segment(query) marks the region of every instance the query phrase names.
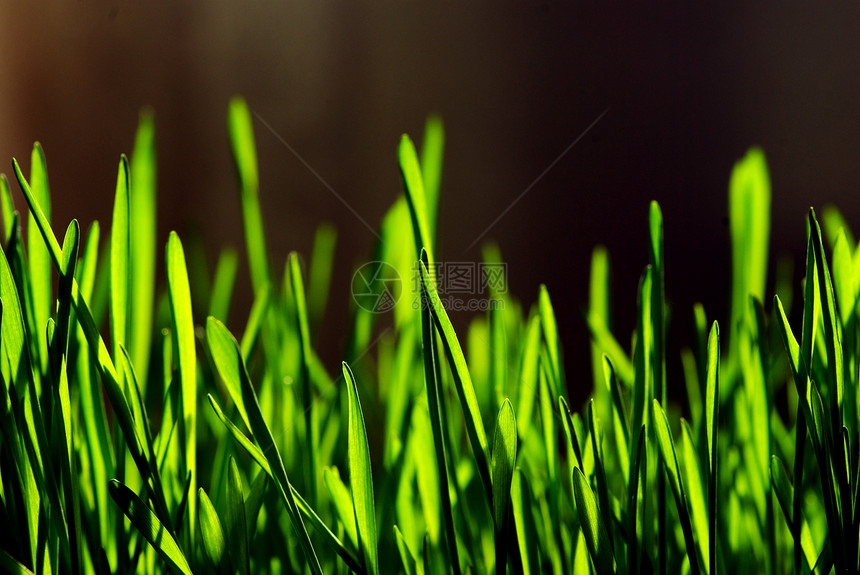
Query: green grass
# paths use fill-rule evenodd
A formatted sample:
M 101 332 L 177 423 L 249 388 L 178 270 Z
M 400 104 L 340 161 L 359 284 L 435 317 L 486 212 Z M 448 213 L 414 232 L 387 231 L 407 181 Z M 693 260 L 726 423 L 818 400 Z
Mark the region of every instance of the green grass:
M 565 287 L 542 288 L 525 304 L 496 289 L 486 295 L 504 303 L 473 320 L 466 333 L 456 333 L 434 274 L 444 133 L 440 119 L 430 118 L 419 151 L 405 135 L 397 149 L 403 188 L 383 220 L 373 258 L 387 262 L 407 283 L 417 273 L 415 308 L 405 290 L 390 330 L 375 329 L 380 316 L 354 305 L 342 366 L 325 366 L 315 347 L 330 290 L 336 240 L 334 229 L 321 225 L 308 262 L 294 252 L 280 263 L 267 251 L 252 120 L 243 99 L 229 104 L 228 129 L 234 154 L 254 302 L 246 321 L 227 325 L 241 257 L 225 248 L 211 277 L 174 231 L 160 253 L 157 237 L 155 125 L 151 112 L 143 112 L 130 161 L 121 157 L 109 234 L 93 221 L 84 233 L 75 219 L 60 239 L 51 215 L 45 151 L 35 144 L 27 177 L 14 160 L 13 169 L 28 206 L 14 206 L 8 180 L 0 178 L 3 243 L 0 272 L 0 569 L 13 573 L 217 572 L 222 573 L 692 573 L 853 573 L 860 567 L 860 397 L 858 393 L 860 249 L 836 208 L 807 214 L 808 243 L 799 324 L 789 324 L 792 288 L 768 258 L 770 184 L 764 154 L 755 148 L 737 163 L 728 182 L 732 278 L 716 279 L 730 289 L 730 316 L 719 323 L 700 305 L 671 315 L 694 318 L 695 340 L 682 351 L 665 347 L 669 304 L 665 299 L 663 215 L 656 201 L 642 213 L 648 248 L 639 288 L 634 337 L 612 332 L 608 251 L 598 246 L 593 253 L 589 301 L 582 328 L 591 332 L 590 365 L 566 364 L 552 301 Z M 594 382 L 590 400 L 572 410 L 566 386 L 570 380 Z M 666 361 L 680 352 L 684 374 L 667 378 Z M 158 253 L 165 257 L 166 285 L 155 285 Z M 483 249 L 486 264 L 503 262 L 498 246 Z M 765 292 L 771 267 L 777 270 L 775 297 Z M 22 207 L 29 222 L 26 237 L 21 232 Z

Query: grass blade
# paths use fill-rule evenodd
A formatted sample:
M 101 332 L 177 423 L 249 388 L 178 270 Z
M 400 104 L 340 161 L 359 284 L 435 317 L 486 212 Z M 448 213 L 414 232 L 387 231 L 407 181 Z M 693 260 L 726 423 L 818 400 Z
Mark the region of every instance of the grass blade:
M 423 565 L 417 561 L 413 553 L 409 548 L 403 536 L 397 526 L 396 524 L 393 528 L 395 533 L 396 544 L 400 555 L 404 570 L 407 575 L 424 575 Z
M 350 482 L 361 554 L 368 573 L 378 574 L 377 536 L 370 455 L 364 419 L 355 379 L 348 365 L 344 361 L 342 368 L 348 391 L 349 403 L 349 431 L 348 454 L 350 474 Z
M 241 479 L 235 459 L 231 456 L 228 463 L 227 500 L 227 523 L 226 528 L 229 551 L 234 573 L 245 575 L 250 574 L 250 561 L 243 488 Z
M 308 277 L 308 299 L 307 304 L 309 323 L 312 334 L 318 334 L 320 329 L 328 297 L 334 260 L 335 247 L 337 235 L 335 227 L 328 225 L 321 225 L 316 229 L 311 255 Z
M 767 269 L 768 243 L 770 224 L 771 185 L 765 157 L 761 149 L 753 148 L 733 167 L 729 185 L 729 219 L 732 253 L 731 326 L 742 325 L 750 296 L 754 297 L 760 301 L 764 300 Z M 732 336 L 729 353 L 731 359 L 730 372 L 739 368 L 738 338 Z
M 152 338 L 153 326 L 153 311 L 155 296 L 157 247 L 156 243 L 157 223 L 155 134 L 154 117 L 152 111 L 147 109 L 141 112 L 130 162 L 128 208 L 130 223 L 130 260 L 132 264 L 129 271 L 130 300 L 129 331 L 130 338 L 127 344 L 134 365 L 144 390 L 147 386 L 150 351 L 154 343 Z
M 770 463 L 770 470 L 771 484 L 786 520 L 790 527 L 792 533 L 797 532 L 799 538 L 794 541 L 794 545 L 801 549 L 808 568 L 812 569 L 817 561 L 818 555 L 814 547 L 810 530 L 806 520 L 802 515 L 798 515 L 800 524 L 796 526 L 793 510 L 794 490 L 786 467 L 782 460 L 776 455 L 772 455 Z
M 304 286 L 298 255 L 292 251 L 288 258 L 296 319 L 298 326 L 298 336 L 300 352 L 300 387 L 305 424 L 306 452 L 304 456 L 307 479 L 306 483 L 310 492 L 310 498 L 312 502 L 317 503 L 317 483 L 318 471 L 316 430 L 314 424 L 315 402 L 313 396 L 309 365 L 311 358 L 310 332 Z
M 511 485 L 516 464 L 517 448 L 516 420 L 511 402 L 506 398 L 499 412 L 493 438 L 492 457 L 493 507 L 493 514 L 495 526 L 496 548 L 496 572 L 502 574 L 506 573 L 506 562 L 509 526 L 508 522 Z
M 720 390 L 720 358 L 719 327 L 716 321 L 712 324 L 707 344 L 708 356 L 706 375 L 706 400 L 705 404 L 706 420 L 706 429 L 708 452 L 708 503 L 709 573 L 713 575 L 717 569 L 717 528 L 718 512 L 717 508 L 718 500 L 717 485 L 719 477 L 718 462 L 718 433 Z
M 111 231 L 111 251 L 110 264 L 111 268 L 110 285 L 111 334 L 113 342 L 113 358 L 119 357 L 119 346 L 128 344 L 128 319 L 129 303 L 128 294 L 129 290 L 130 246 L 129 185 L 128 163 L 124 155 L 120 161 L 117 179 Z
M 431 240 L 431 230 L 429 222 L 428 206 L 425 194 L 422 175 L 414 145 L 407 135 L 403 134 L 398 151 L 398 156 L 401 175 L 412 222 L 416 249 L 416 254 L 420 254 L 422 249 L 427 251 L 427 267 L 432 266 L 434 261 Z
M 228 128 L 233 156 L 239 178 L 246 245 L 253 289 L 256 294 L 270 280 L 270 275 L 261 210 L 259 201 L 257 156 L 251 115 L 245 100 L 236 96 L 229 103 Z
M 181 471 L 182 477 L 191 474 L 190 494 L 195 492 L 197 483 L 197 459 L 196 455 L 197 443 L 197 370 L 193 320 L 190 289 L 184 252 L 181 241 L 175 232 L 171 232 L 166 248 L 167 276 L 175 353 L 178 363 L 181 386 L 182 416 L 179 422 L 180 437 L 184 438 L 184 444 L 181 452 L 183 456 Z M 193 519 L 196 515 L 196 497 L 189 497 L 190 537 L 194 541 L 194 523 Z
M 200 527 L 200 535 L 203 542 L 203 546 L 207 556 L 218 573 L 227 573 L 231 572 L 230 558 L 221 522 L 213 505 L 205 491 L 201 486 L 198 490 L 199 507 L 198 519 Z
M 264 458 L 272 461 L 271 470 L 276 481 L 279 485 L 294 528 L 298 537 L 308 564 L 315 575 L 322 575 L 322 570 L 302 519 L 279 451 L 269 428 L 262 415 L 255 391 L 251 384 L 238 343 L 220 321 L 211 317 L 207 319 L 207 335 L 213 359 L 220 353 L 223 357 L 215 360 L 216 365 L 236 365 L 238 370 L 243 401 L 246 407 L 250 428 L 262 453 L 269 453 Z M 233 345 L 222 347 L 214 346 L 211 340 L 211 334 L 219 331 L 226 332 Z M 225 374 L 221 373 L 223 379 Z
M 590 554 L 598 575 L 613 575 L 615 571 L 615 560 L 608 532 L 604 523 L 593 492 L 581 470 L 577 466 L 573 472 L 574 497 L 582 528 Z
M 231 248 L 225 248 L 221 253 L 218 260 L 212 286 L 209 311 L 209 315 L 215 317 L 223 322 L 228 321 L 230 306 L 238 268 L 238 256 L 235 250 Z
M 191 569 L 184 555 L 170 531 L 161 523 L 155 513 L 132 491 L 118 481 L 112 479 L 109 485 L 110 495 L 135 527 L 167 562 L 185 575 L 191 575 Z
M 52 291 L 51 258 L 40 239 L 39 229 L 32 214 L 28 218 L 27 244 L 29 283 L 32 294 L 33 315 L 35 332 L 30 335 L 35 338 L 34 354 L 40 368 L 38 375 L 45 374 L 48 366 L 47 343 L 44 329 L 52 311 Z M 45 154 L 41 145 L 36 141 L 31 154 L 30 182 L 32 193 L 42 206 L 46 220 L 51 221 L 51 206 Z
M 655 429 L 662 458 L 675 499 L 687 549 L 691 574 L 696 575 L 700 572 L 686 498 L 685 491 L 680 479 L 680 469 L 668 421 L 662 408 L 657 400 L 652 399 L 652 412 Z
M 427 270 L 427 259 L 422 257 L 424 261 L 420 264 L 423 293 L 429 303 L 431 313 L 437 328 L 442 337 L 443 346 L 454 377 L 454 381 L 461 405 L 471 446 L 477 462 L 478 471 L 485 489 L 488 501 L 491 501 L 492 492 L 487 453 L 487 440 L 475 392 L 464 356 L 452 324 L 438 294 L 435 286 Z

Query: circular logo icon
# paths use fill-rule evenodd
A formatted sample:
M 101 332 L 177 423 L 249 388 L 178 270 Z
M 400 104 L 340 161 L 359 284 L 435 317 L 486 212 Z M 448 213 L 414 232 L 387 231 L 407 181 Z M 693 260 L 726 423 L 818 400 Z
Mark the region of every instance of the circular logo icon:
M 388 263 L 381 261 L 373 261 L 360 266 L 353 276 L 351 284 L 352 297 L 360 308 L 373 313 L 384 313 L 393 309 L 400 297 L 402 289 L 402 284 L 400 276 L 396 269 Z

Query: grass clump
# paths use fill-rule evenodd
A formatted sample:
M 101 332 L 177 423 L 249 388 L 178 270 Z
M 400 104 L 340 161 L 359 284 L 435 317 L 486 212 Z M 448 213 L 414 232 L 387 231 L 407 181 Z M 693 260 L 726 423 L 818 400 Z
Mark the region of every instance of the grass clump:
M 225 326 L 239 257 L 225 249 L 205 290 L 193 291 L 181 238 L 171 232 L 165 250 L 167 291 L 156 287 L 154 118 L 143 114 L 131 159 L 119 162 L 114 211 L 106 243 L 95 221 L 84 235 L 75 219 L 60 239 L 51 221 L 45 154 L 36 143 L 27 178 L 16 161 L 13 170 L 27 202 L 28 232 L 25 239 L 5 176 L 0 182 L 4 230 L 0 272 L 0 383 L 0 566 L 11 573 L 217 572 L 346 573 L 797 573 L 857 572 L 860 529 L 858 401 L 860 250 L 837 211 L 825 210 L 822 227 L 810 209 L 801 325 L 791 328 L 784 300 L 767 298 L 770 186 L 763 154 L 754 149 L 733 168 L 729 193 L 732 252 L 731 313 L 722 329 L 696 305 L 694 345 L 682 351 L 684 381 L 666 381 L 668 305 L 664 296 L 663 216 L 657 203 L 650 204 L 648 260 L 639 284 L 637 325 L 629 349 L 609 328 L 608 253 L 594 249 L 587 324 L 592 336 L 592 366 L 577 365 L 571 378 L 594 378 L 593 395 L 580 411 L 571 410 L 552 300 L 543 286 L 530 309 L 490 284 L 494 305 L 463 334 L 455 333 L 435 275 L 438 195 L 445 135 L 438 119 L 429 120 L 420 155 L 405 135 L 398 150 L 404 192 L 383 220 L 375 258 L 404 279 L 416 274 L 416 305 L 394 305 L 394 328 L 373 336 L 379 308 L 354 305 L 343 366 L 331 373 L 313 349 L 329 290 L 335 239 L 333 229 L 320 228 L 308 266 L 293 252 L 279 270 L 266 248 L 251 116 L 241 98 L 230 103 L 228 127 L 239 179 L 254 304 L 244 325 Z M 487 246 L 484 264 L 501 262 L 497 247 Z M 790 284 L 777 282 L 777 294 L 791 294 Z

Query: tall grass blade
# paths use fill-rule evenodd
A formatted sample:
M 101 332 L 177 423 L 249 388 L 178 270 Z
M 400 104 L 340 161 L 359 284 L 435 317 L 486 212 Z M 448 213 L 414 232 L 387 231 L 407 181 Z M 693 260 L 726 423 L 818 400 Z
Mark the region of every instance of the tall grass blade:
M 818 556 L 806 518 L 802 514 L 795 516 L 793 510 L 794 488 L 785 465 L 777 455 L 773 455 L 770 462 L 770 476 L 773 489 L 788 524 L 792 532 L 797 532 L 800 536 L 794 541 L 794 545 L 801 549 L 802 555 L 805 559 L 807 568 L 811 570 L 815 566 Z
M 112 479 L 109 485 L 110 495 L 122 511 L 131 521 L 134 526 L 169 564 L 185 575 L 191 575 L 192 572 L 187 560 L 170 531 L 164 526 L 156 515 L 136 494 L 121 483 Z
M 111 332 L 113 343 L 113 355 L 116 359 L 119 355 L 119 346 L 128 344 L 128 325 L 130 274 L 130 246 L 131 238 L 129 210 L 129 180 L 128 163 L 124 155 L 120 161 L 118 172 L 111 230 L 110 287 Z
M 230 308 L 238 267 L 238 256 L 235 250 L 231 248 L 225 248 L 221 253 L 218 260 L 212 286 L 209 310 L 208 314 L 224 322 L 228 321 Z
M 402 534 L 396 524 L 393 528 L 395 535 L 396 542 L 398 550 L 404 570 L 407 575 L 424 575 L 424 566 L 417 561 L 414 554 L 408 546 Z
M 462 350 L 450 320 L 427 269 L 427 259 L 423 257 L 427 252 L 423 252 L 421 265 L 422 296 L 426 297 L 437 329 L 441 335 L 444 349 L 453 374 L 455 385 L 460 401 L 471 446 L 477 463 L 478 470 L 489 502 L 492 497 L 492 492 L 487 453 L 487 440 L 474 388 Z
M 609 535 L 593 492 L 581 470 L 577 466 L 573 472 L 574 497 L 582 528 L 595 569 L 599 575 L 611 575 L 615 573 L 615 560 Z
M 258 292 L 270 279 L 270 275 L 261 210 L 259 201 L 257 156 L 251 115 L 245 100 L 236 96 L 229 102 L 228 129 L 233 156 L 239 178 L 247 254 L 254 293 Z
M 712 325 L 709 335 L 707 346 L 706 391 L 705 411 L 706 415 L 706 429 L 708 456 L 708 504 L 709 574 L 715 575 L 717 571 L 718 495 L 717 491 L 719 477 L 718 460 L 718 434 L 720 391 L 720 357 L 719 324 L 715 321 Z
M 314 423 L 315 402 L 313 396 L 313 389 L 310 374 L 311 351 L 310 332 L 304 286 L 298 255 L 293 251 L 288 258 L 296 320 L 298 324 L 298 335 L 300 354 L 300 391 L 305 422 L 306 451 L 304 455 L 308 487 L 311 501 L 317 503 L 317 480 L 318 476 L 317 445 L 316 429 Z
M 248 546 L 248 535 L 242 482 L 235 459 L 231 456 L 228 463 L 227 500 L 227 520 L 226 529 L 229 551 L 234 573 L 245 575 L 250 574 L 250 556 Z
M 200 535 L 203 542 L 203 547 L 216 572 L 221 573 L 230 573 L 232 569 L 226 541 L 220 519 L 210 499 L 202 487 L 198 489 L 199 509 L 198 519 L 200 527 Z
M 430 268 L 435 262 L 433 255 L 429 212 L 423 184 L 423 178 L 414 146 L 408 136 L 403 134 L 398 151 L 398 156 L 401 175 L 411 218 L 416 249 L 416 253 L 423 259 L 420 255 L 422 248 L 427 254 L 427 267 Z
M 28 218 L 27 244 L 29 285 L 32 295 L 34 329 L 31 333 L 34 356 L 38 363 L 37 381 L 45 374 L 48 366 L 47 343 L 44 328 L 52 313 L 52 299 L 51 257 L 40 240 L 39 230 L 32 214 Z M 47 221 L 51 220 L 51 204 L 45 154 L 41 145 L 36 141 L 31 154 L 30 185 L 33 195 L 40 203 Z
M 510 490 L 516 463 L 517 449 L 516 420 L 510 400 L 505 399 L 499 412 L 493 438 L 492 457 L 493 516 L 495 525 L 496 547 L 496 572 L 502 574 L 506 573 L 507 535 L 509 530 L 507 518 L 509 514 Z
M 350 475 L 350 482 L 361 554 L 368 572 L 376 575 L 378 571 L 377 535 L 371 466 L 364 416 L 362 411 L 355 379 L 349 366 L 344 362 L 342 368 L 347 387 L 349 400 L 349 433 L 348 452 Z
M 154 324 L 153 311 L 155 297 L 157 248 L 156 244 L 157 222 L 155 133 L 154 114 L 150 109 L 141 111 L 130 162 L 128 208 L 130 220 L 130 265 L 129 276 L 130 296 L 128 349 L 144 390 L 148 381 L 150 351 L 154 344 L 152 337 Z
M 692 527 L 687 505 L 686 495 L 681 479 L 680 469 L 669 424 L 664 412 L 658 401 L 652 399 L 653 419 L 663 463 L 672 489 L 678 511 L 687 551 L 691 573 L 695 575 L 701 572 L 696 552 L 696 547 L 693 537 Z
M 750 295 L 763 301 L 767 273 L 768 241 L 770 229 L 771 186 L 765 156 L 759 148 L 752 148 L 733 168 L 729 184 L 729 221 L 732 251 L 732 282 L 730 324 L 733 330 L 743 322 Z M 729 355 L 732 359 L 730 371 L 738 370 L 738 337 L 731 337 Z
M 197 367 L 191 297 L 184 251 L 180 240 L 176 232 L 171 232 L 166 248 L 167 276 L 175 356 L 178 361 L 181 388 L 182 408 L 179 428 L 180 436 L 183 440 L 181 452 L 183 459 L 181 469 L 182 476 L 191 475 L 190 493 L 196 493 L 197 477 Z M 195 529 L 193 518 L 196 517 L 196 498 L 192 496 L 189 500 L 189 515 L 193 520 L 189 522 L 190 536 L 193 542 Z
M 281 490 L 292 523 L 311 571 L 316 575 L 321 575 L 322 570 L 300 514 L 282 458 L 269 428 L 262 415 L 256 393 L 252 387 L 238 343 L 230 333 L 232 345 L 221 347 L 213 346 L 210 334 L 227 330 L 219 320 L 210 317 L 207 321 L 207 335 L 213 359 L 220 353 L 224 357 L 215 360 L 216 365 L 236 365 L 238 369 L 243 402 L 246 407 L 250 428 L 262 453 L 270 454 L 263 459 L 272 460 L 271 469 L 272 473 Z M 221 373 L 222 379 L 226 375 Z
M 324 224 L 317 228 L 312 249 L 308 277 L 308 293 L 307 304 L 310 329 L 312 334 L 318 334 L 319 332 L 328 298 L 331 281 L 337 235 L 336 230 L 332 225 Z

